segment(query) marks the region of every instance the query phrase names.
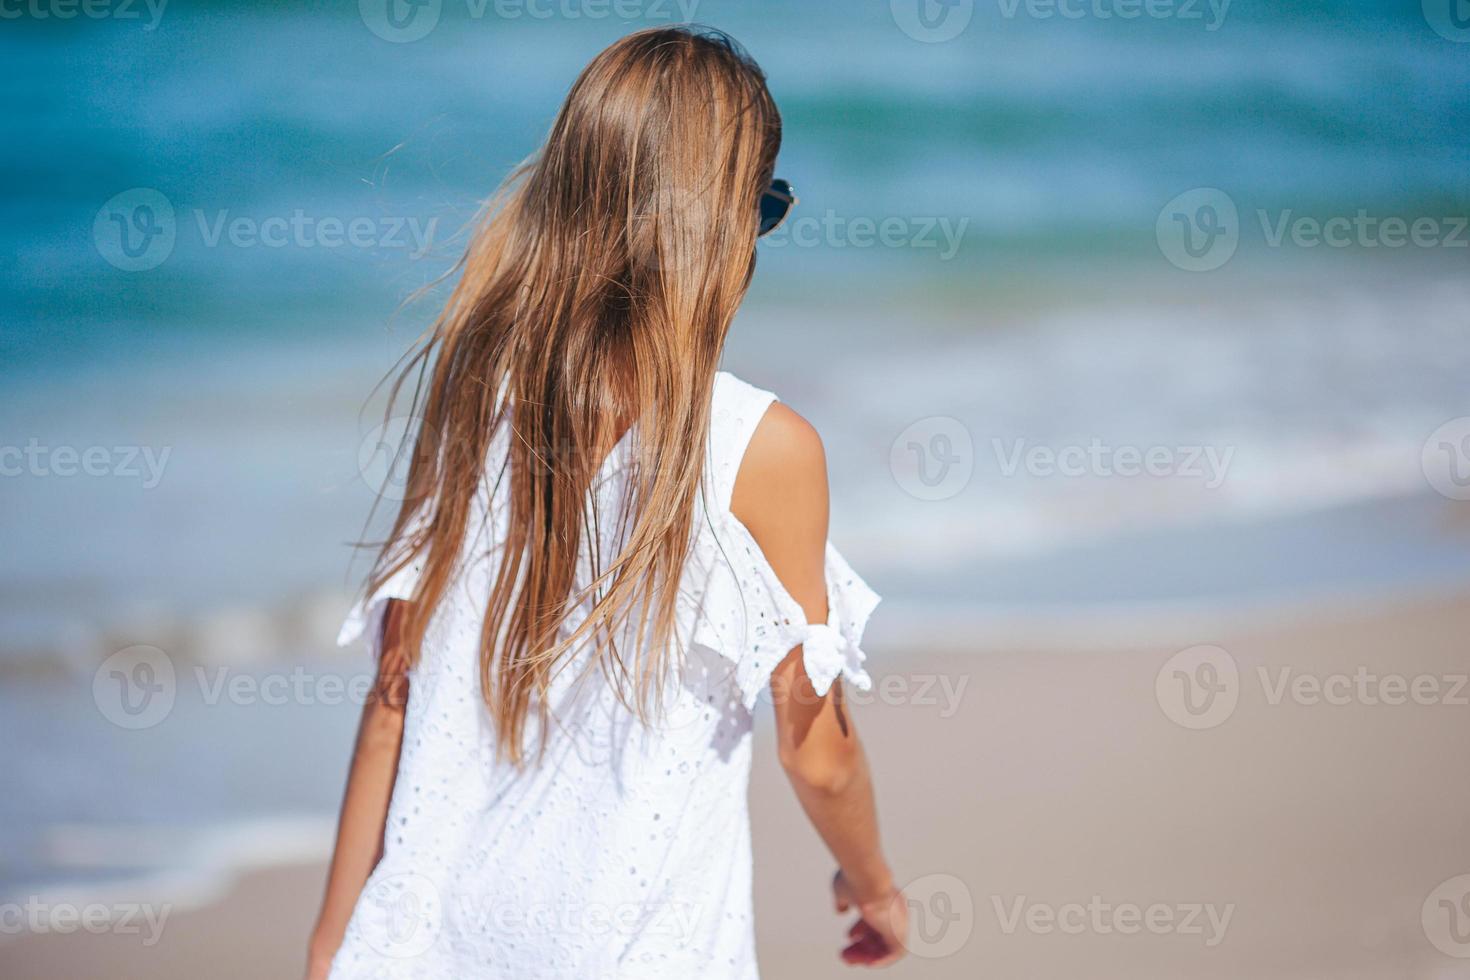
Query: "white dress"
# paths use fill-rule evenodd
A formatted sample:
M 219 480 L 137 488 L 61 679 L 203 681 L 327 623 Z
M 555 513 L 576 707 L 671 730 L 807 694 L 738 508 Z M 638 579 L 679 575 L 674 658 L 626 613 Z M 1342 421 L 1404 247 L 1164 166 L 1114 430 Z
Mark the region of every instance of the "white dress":
M 870 687 L 858 641 L 878 598 L 827 544 L 828 624 L 810 624 L 728 506 L 744 448 L 774 397 L 722 371 L 714 386 L 707 466 L 694 546 L 680 585 L 677 628 L 683 663 L 665 693 L 665 717 L 648 728 L 620 706 L 607 682 L 555 686 L 547 699 L 554 720 L 541 761 L 520 771 L 496 759 L 494 731 L 482 700 L 478 673 L 480 624 L 497 563 L 504 509 L 487 482 L 464 554 L 470 556 L 433 617 L 411 682 L 400 761 L 385 831 L 384 853 L 357 904 L 329 976 L 334 980 L 377 978 L 597 980 L 601 978 L 756 978 L 751 894 L 752 868 L 747 800 L 753 707 L 778 662 L 799 643 L 813 687 L 824 694 L 839 675 L 863 691 Z M 352 610 L 338 641 L 345 644 L 366 631 L 376 638 L 386 599 L 411 597 L 416 571 L 409 567 Z M 627 439 L 612 452 L 597 481 L 596 506 L 614 508 L 621 496 Z M 490 472 L 498 471 L 506 446 L 499 432 L 490 449 Z M 608 540 L 602 554 L 616 554 L 616 541 Z

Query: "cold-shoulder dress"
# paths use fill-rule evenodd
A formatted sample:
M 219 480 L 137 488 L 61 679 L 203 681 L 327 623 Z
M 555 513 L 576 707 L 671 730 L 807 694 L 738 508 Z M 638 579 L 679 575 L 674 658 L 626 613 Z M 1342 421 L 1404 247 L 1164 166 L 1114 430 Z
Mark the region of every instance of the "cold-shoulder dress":
M 733 486 L 745 449 L 774 396 L 722 371 L 714 384 L 707 459 L 691 551 L 679 586 L 677 634 L 681 665 L 671 673 L 662 719 L 646 727 L 618 702 L 610 685 L 558 681 L 546 699 L 552 717 L 539 763 L 520 769 L 499 760 L 479 681 L 479 636 L 503 532 L 505 505 L 494 480 L 486 479 L 457 575 L 431 621 L 411 682 L 398 773 L 387 818 L 383 856 L 363 890 L 331 969 L 331 980 L 508 978 L 512 980 L 626 978 L 756 978 L 748 799 L 753 712 L 775 666 L 798 644 L 813 687 L 824 694 L 839 676 L 861 690 L 870 686 L 859 641 L 878 598 L 829 542 L 825 552 L 830 619 L 812 625 L 778 579 L 749 532 L 729 511 Z M 352 610 L 338 640 L 346 644 L 365 632 L 376 639 L 387 599 L 412 597 L 416 568 L 409 566 Z M 621 505 L 627 438 L 610 455 L 595 482 L 592 504 L 611 516 Z M 503 464 L 507 434 L 495 434 L 486 473 Z M 559 678 L 576 676 L 575 661 L 596 652 L 583 648 Z M 602 540 L 602 555 L 617 554 L 617 540 Z

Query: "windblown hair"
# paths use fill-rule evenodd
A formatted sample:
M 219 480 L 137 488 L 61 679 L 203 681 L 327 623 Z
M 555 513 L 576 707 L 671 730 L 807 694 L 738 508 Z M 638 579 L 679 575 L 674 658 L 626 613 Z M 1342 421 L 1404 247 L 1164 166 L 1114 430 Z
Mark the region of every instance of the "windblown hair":
M 514 172 L 489 205 L 475 230 L 447 303 L 391 388 L 390 404 L 410 385 L 419 431 L 407 472 L 406 496 L 369 578 L 370 592 L 410 562 L 422 565 L 416 589 L 399 622 L 407 664 L 416 663 L 428 623 L 455 576 L 495 430 L 508 428 L 508 459 L 492 480 L 508 481 L 508 528 L 481 630 L 480 678 L 502 755 L 523 765 L 528 718 L 546 726 L 548 687 L 572 650 L 591 640 L 597 649 L 592 663 L 645 722 L 657 709 L 657 693 L 677 651 L 674 636 L 676 588 L 690 548 L 705 456 L 712 389 L 726 334 L 754 270 L 759 197 L 771 179 L 781 134 L 780 118 L 759 67 L 722 33 L 676 27 L 645 30 L 624 37 L 598 55 L 575 81 L 541 151 Z M 602 462 L 626 432 L 631 462 L 617 555 L 598 555 L 599 521 L 590 496 Z M 591 587 L 577 588 L 578 557 L 591 563 Z

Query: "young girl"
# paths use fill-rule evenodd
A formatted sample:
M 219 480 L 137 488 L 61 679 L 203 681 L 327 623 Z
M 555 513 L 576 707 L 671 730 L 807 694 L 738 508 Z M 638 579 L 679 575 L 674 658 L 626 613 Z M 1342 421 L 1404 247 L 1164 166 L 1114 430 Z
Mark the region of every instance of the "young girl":
M 755 701 L 770 686 L 780 760 L 804 809 L 836 859 L 835 908 L 858 914 L 841 957 L 850 964 L 883 965 L 901 956 L 906 912 L 880 848 L 869 769 L 842 696 L 844 681 L 868 689 L 859 639 L 877 598 L 827 542 L 828 502 L 823 446 L 813 428 L 769 394 L 717 369 L 727 331 L 754 271 L 756 237 L 778 224 L 793 201 L 788 184 L 772 178 L 781 122 L 760 70 L 724 35 L 673 28 L 635 32 L 603 51 L 577 79 L 541 152 L 510 180 L 469 247 L 457 286 L 407 373 L 417 371 L 414 414 L 421 422 L 402 507 L 343 641 L 369 630 L 377 646 L 378 684 L 362 718 L 323 909 L 311 945 L 309 975 L 357 978 L 755 978 L 747 795 Z

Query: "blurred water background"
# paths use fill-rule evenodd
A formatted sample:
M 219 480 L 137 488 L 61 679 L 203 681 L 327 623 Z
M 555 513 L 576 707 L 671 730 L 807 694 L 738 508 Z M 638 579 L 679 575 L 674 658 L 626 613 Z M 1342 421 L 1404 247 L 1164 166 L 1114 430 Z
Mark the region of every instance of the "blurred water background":
M 733 331 L 727 366 L 787 399 L 825 434 L 834 484 L 834 538 L 890 602 L 874 625 L 884 649 L 969 642 L 992 623 L 1025 635 L 1214 609 L 1230 615 L 1443 589 L 1470 580 L 1465 514 L 1428 479 L 1439 426 L 1470 411 L 1470 50 L 1413 3 L 1192 4 L 1168 17 L 1045 16 L 1023 3 L 926 4 L 928 22 L 902 2 L 645 2 L 622 5 L 429 2 L 403 21 L 382 5 L 173 3 L 155 17 L 17 16 L 0 25 L 0 256 L 0 444 L 11 449 L 0 485 L 0 729 L 8 743 L 0 810 L 0 892 L 21 894 L 149 876 L 175 892 L 209 892 L 209 874 L 244 861 L 319 852 L 338 797 L 356 706 L 320 698 L 237 704 L 210 688 L 220 677 L 351 674 L 367 665 L 329 652 L 336 621 L 366 566 L 347 545 L 362 536 L 376 488 L 359 463 L 384 409 L 366 397 L 431 316 L 435 301 L 403 302 L 449 269 L 480 200 L 538 144 L 576 71 L 616 35 L 683 16 L 731 31 L 765 67 L 787 125 L 779 172 L 798 187 L 797 221 L 761 247 L 755 284 Z M 163 649 L 177 668 L 177 701 L 165 721 L 123 737 L 91 694 L 102 658 L 135 643 Z M 1058 472 L 1024 453 L 1095 447 L 1172 453 L 1168 473 Z M 1356 221 L 1346 244 L 1311 242 L 1299 219 Z M 98 475 L 67 475 L 58 448 L 102 448 Z M 1383 219 L 1429 219 L 1420 242 L 1394 245 Z M 945 12 L 970 19 L 947 41 L 923 25 Z

